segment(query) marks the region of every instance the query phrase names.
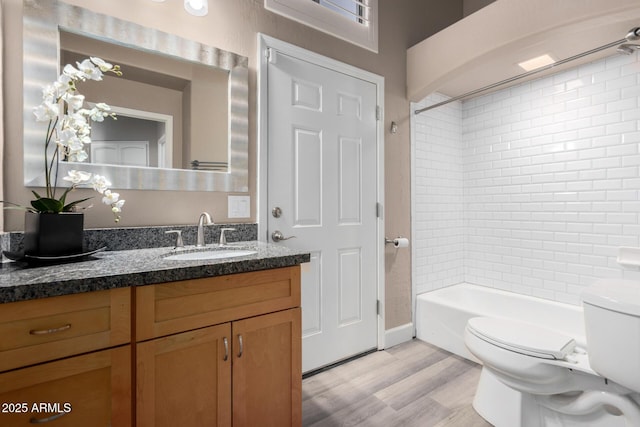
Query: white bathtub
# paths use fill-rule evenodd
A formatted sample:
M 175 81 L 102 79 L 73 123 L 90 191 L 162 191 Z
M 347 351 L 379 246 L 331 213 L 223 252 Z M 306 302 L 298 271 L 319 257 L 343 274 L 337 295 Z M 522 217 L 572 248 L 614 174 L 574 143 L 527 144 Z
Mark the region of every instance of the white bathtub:
M 586 348 L 586 343 L 582 307 L 552 301 L 481 286 L 464 283 L 417 295 L 416 301 L 416 324 L 417 338 L 471 360 L 478 361 L 464 346 L 464 329 L 469 318 L 480 316 L 486 316 L 517 319 L 561 332 L 573 337 L 580 346 Z

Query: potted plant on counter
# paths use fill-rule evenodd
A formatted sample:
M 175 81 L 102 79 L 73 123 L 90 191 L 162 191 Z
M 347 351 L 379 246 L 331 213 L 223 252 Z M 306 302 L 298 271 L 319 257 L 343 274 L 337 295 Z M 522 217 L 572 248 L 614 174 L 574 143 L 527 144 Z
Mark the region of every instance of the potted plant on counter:
M 122 75 L 119 66 L 110 64 L 97 57 L 91 57 L 73 65 L 69 64 L 64 67 L 62 73 L 55 82 L 43 88 L 43 102 L 33 109 L 37 122 L 48 122 L 43 148 L 43 162 L 45 181 L 44 191 L 32 191 L 35 198 L 30 202 L 30 206 L 23 206 L 4 201 L 6 208 L 25 210 L 25 229 L 23 243 L 25 254 L 43 257 L 59 257 L 82 253 L 84 216 L 82 211 L 91 206 L 83 207 L 79 206 L 91 197 L 71 201 L 69 196 L 77 187 L 91 187 L 101 195 L 103 203 L 110 206 L 116 223 L 120 220 L 120 214 L 125 201 L 119 198 L 119 194 L 110 190 L 111 183 L 103 176 L 73 169 L 62 180 L 69 184 L 66 189 L 58 189 L 58 167 L 60 161 L 82 162 L 88 158 L 84 145 L 91 142 L 90 131 L 90 121 L 102 121 L 106 118 L 116 118 L 107 104 L 99 103 L 91 108 L 84 108 L 84 96 L 79 93 L 76 86 L 76 82 L 89 80 L 102 81 L 104 73 L 112 73 L 118 76 Z

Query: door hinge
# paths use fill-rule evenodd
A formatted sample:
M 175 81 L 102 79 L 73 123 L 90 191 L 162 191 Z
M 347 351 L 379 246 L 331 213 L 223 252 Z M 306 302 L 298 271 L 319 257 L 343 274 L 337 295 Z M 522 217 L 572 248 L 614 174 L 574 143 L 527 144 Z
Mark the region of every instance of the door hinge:
M 381 203 L 377 202 L 376 203 L 376 217 L 382 219 L 383 219 L 384 211 L 383 205 Z
M 382 112 L 382 108 L 380 106 L 376 106 L 376 119 L 377 121 L 381 120 Z
M 276 56 L 274 51 L 272 48 L 269 48 L 265 49 L 265 56 L 268 62 L 272 64 L 275 64 L 276 60 Z
M 376 309 L 377 315 L 380 315 L 381 313 L 381 302 L 380 300 L 376 300 Z

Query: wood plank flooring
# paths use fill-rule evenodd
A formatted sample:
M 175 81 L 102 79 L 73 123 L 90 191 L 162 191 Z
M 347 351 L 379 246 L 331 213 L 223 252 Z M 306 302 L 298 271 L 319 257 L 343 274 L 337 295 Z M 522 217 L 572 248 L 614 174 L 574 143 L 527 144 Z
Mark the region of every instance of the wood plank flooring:
M 491 427 L 471 407 L 480 371 L 479 365 L 418 340 L 414 340 L 383 351 L 375 352 L 307 378 L 303 380 L 303 426 L 324 427 L 345 426 L 374 427 L 378 426 L 391 427 Z

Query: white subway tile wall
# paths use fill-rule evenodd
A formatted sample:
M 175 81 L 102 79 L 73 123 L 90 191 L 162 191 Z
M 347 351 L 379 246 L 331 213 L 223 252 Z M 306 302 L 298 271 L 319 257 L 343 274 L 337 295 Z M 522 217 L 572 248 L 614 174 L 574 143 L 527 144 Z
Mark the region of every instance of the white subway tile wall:
M 417 293 L 464 281 L 579 305 L 582 290 L 599 278 L 628 278 L 640 280 L 639 269 L 616 264 L 618 246 L 640 247 L 640 61 L 637 54 L 627 56 L 618 55 L 484 96 L 438 108 L 414 117 L 412 140 L 415 155 L 413 177 L 414 277 Z M 434 104 L 442 95 L 432 95 L 413 107 Z
M 412 157 L 413 167 L 412 204 L 412 242 L 414 273 L 414 280 L 417 286 L 417 293 L 433 290 L 464 281 L 464 257 L 463 178 L 462 111 L 460 102 L 447 105 L 412 118 Z M 421 103 L 412 105 L 412 109 L 439 102 L 447 98 L 435 93 Z

